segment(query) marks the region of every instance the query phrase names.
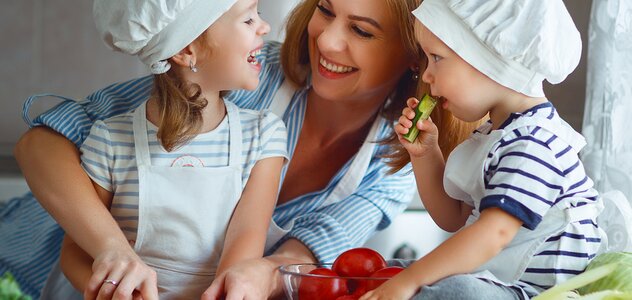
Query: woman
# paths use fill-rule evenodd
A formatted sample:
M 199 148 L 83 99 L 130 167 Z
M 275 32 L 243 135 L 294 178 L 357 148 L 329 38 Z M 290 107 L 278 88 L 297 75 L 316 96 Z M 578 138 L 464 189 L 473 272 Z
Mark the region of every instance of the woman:
M 282 185 L 268 236 L 267 257 L 247 262 L 227 270 L 225 277 L 217 278 L 204 299 L 215 299 L 219 294 L 259 299 L 281 295 L 283 289 L 276 269 L 281 264 L 323 261 L 329 262 L 346 249 L 362 245 L 374 231 L 385 228 L 397 214 L 404 210 L 414 190 L 412 176 L 405 170 L 390 176 L 384 157 L 389 148 L 374 142 L 393 137 L 392 126 L 409 96 L 414 96 L 417 91 L 420 53 L 413 34 L 412 10 L 418 6 L 419 0 L 307 0 L 298 5 L 289 18 L 285 44 L 268 43 L 262 50 L 261 86 L 254 92 L 236 92 L 227 97 L 239 106 L 251 109 L 273 109 L 284 121 L 288 129 L 288 149 L 291 157 L 282 174 Z M 63 133 L 65 138 L 47 128 L 34 128 L 23 137 L 16 148 L 16 156 L 35 195 L 74 240 L 94 258 L 93 273 L 86 296 L 110 296 L 116 287 L 102 281 L 125 276 L 136 283 L 137 288 L 155 281 L 155 274 L 134 253 L 105 207 L 101 205 L 89 180 L 78 163 L 77 146 L 87 133 L 82 126 L 89 128 L 92 121 L 131 110 L 143 100 L 152 83 L 150 79 L 144 78 L 109 87 L 94 94 L 81 104 L 68 102 L 35 120 L 35 125 L 46 125 Z M 439 109 L 431 116 L 444 134 L 440 142 L 445 155 L 475 127 L 454 120 Z M 151 295 L 144 295 L 146 299 L 156 299 Z M 116 290 L 124 294 L 132 291 Z

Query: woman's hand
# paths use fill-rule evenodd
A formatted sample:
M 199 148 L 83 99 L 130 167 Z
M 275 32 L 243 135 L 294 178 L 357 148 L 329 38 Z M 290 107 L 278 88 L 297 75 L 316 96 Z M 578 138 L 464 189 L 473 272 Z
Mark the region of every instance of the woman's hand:
M 411 157 L 422 157 L 427 153 L 434 149 L 438 148 L 438 129 L 431 119 L 418 122 L 418 124 L 413 124 L 413 120 L 415 116 L 415 109 L 420 102 L 415 98 L 409 98 L 407 101 L 407 107 L 404 108 L 398 122 L 395 127 L 395 131 L 398 136 L 400 142 L 406 149 Z M 403 135 L 408 133 L 412 126 L 416 126 L 420 131 L 416 140 L 412 143 L 403 138 Z
M 157 281 L 157 277 L 156 272 L 142 261 L 131 247 L 128 249 L 115 249 L 104 252 L 96 257 L 92 266 L 93 272 L 84 292 L 84 299 L 113 299 L 117 300 L 124 299 L 131 299 L 158 300 Z M 111 280 L 115 282 L 106 282 L 106 280 Z
M 201 300 L 209 300 L 224 299 L 228 300 L 255 299 L 265 299 L 269 298 L 278 277 L 277 264 L 265 258 L 260 258 L 242 261 L 232 266 L 217 276 L 210 286 L 203 294 Z

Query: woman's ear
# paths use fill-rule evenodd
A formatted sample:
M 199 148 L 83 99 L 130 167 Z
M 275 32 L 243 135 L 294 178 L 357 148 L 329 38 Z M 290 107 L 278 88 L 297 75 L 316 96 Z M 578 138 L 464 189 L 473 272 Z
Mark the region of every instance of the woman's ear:
M 175 64 L 182 67 L 188 67 L 195 66 L 197 62 L 197 57 L 196 52 L 193 45 L 189 44 L 179 52 L 175 55 L 170 58 L 170 61 Z

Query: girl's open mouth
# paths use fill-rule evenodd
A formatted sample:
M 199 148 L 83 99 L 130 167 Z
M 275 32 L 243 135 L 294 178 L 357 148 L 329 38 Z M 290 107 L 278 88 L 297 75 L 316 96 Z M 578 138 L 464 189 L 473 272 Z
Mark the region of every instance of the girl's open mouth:
M 253 50 L 249 52 L 247 59 L 247 61 L 251 64 L 255 65 L 259 65 L 259 61 L 257 60 L 257 56 L 261 54 L 261 49 L 260 47 L 258 48 Z

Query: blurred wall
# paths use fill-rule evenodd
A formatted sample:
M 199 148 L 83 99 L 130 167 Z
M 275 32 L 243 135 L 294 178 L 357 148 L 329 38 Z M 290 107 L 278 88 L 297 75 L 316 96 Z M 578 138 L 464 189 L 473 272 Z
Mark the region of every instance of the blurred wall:
M 82 0 L 3 0 L 3 8 L 0 12 L 0 37 L 3 42 L 0 48 L 0 169 L 3 163 L 2 156 L 6 157 L 11 155 L 11 151 L 18 138 L 27 128 L 21 117 L 21 105 L 27 96 L 37 93 L 49 92 L 80 99 L 95 90 L 111 83 L 139 76 L 148 73 L 146 69 L 136 58 L 110 51 L 98 38 L 91 14 L 92 1 Z M 557 106 L 561 113 L 576 129 L 580 129 L 582 117 L 585 87 L 585 52 L 580 67 L 561 85 L 545 88 L 551 100 Z M 262 17 L 270 22 L 272 30 L 267 39 L 282 39 L 281 29 L 286 13 L 300 0 L 260 0 L 260 10 Z M 581 30 L 585 35 L 591 2 L 587 0 L 567 0 L 566 3 Z M 31 116 L 43 111 L 57 102 L 49 99 L 37 103 L 34 107 Z

